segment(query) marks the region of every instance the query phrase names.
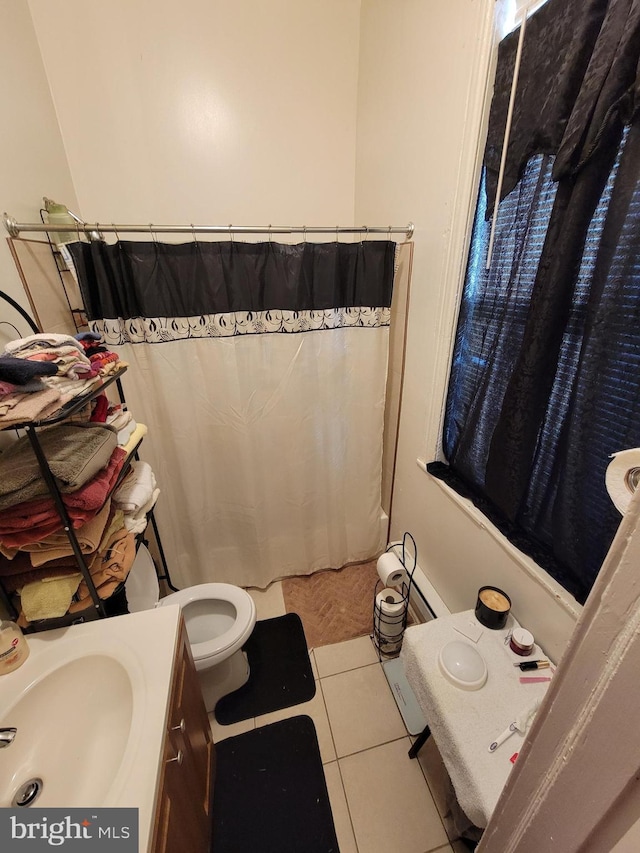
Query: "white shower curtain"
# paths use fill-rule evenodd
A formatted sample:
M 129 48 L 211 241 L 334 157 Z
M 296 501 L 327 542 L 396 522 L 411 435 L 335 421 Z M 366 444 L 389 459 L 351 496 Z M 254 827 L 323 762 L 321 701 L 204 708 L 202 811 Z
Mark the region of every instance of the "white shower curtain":
M 131 321 L 100 319 L 91 324 L 130 366 L 122 380 L 128 404 L 136 420 L 147 424 L 149 431 L 139 453 L 153 467 L 161 492 L 155 512 L 173 582 L 179 587 L 208 582 L 223 582 L 264 588 L 275 579 L 371 558 L 385 545 L 386 526 L 381 507 L 381 471 L 388 340 L 389 306 L 306 311 L 231 312 L 214 316 L 215 336 L 201 336 L 202 317 L 167 320 L 152 319 Z M 176 335 L 176 321 L 183 327 Z

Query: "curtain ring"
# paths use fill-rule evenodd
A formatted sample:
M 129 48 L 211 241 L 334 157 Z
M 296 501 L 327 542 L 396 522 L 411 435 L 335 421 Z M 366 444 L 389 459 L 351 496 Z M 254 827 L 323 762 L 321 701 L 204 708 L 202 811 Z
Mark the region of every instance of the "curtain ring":
M 233 242 L 234 242 L 234 236 L 232 230 L 232 224 L 229 224 L 228 229 L 229 227 L 229 233 L 230 241 Z
M 363 242 L 366 241 L 367 241 L 369 234 L 369 226 L 365 226 L 367 225 L 363 226 L 365 231 L 365 234 Z
M 114 223 L 112 222 L 111 224 L 113 228 L 116 238 L 116 242 L 119 242 L 120 240 L 118 232 Z
M 269 227 L 269 242 L 272 243 L 272 237 L 273 239 L 272 230 L 272 224 L 269 224 L 268 229 Z
M 195 224 L 191 223 L 192 234 L 194 242 L 195 243 L 197 244 L 198 242 L 195 230 L 194 225 Z
M 388 227 L 388 240 L 391 241 L 391 235 L 392 227 L 390 224 Z
M 152 223 L 149 223 L 149 227 L 150 233 L 152 237 L 153 242 L 157 245 L 158 242 L 157 239 L 155 232 L 153 231 L 153 227 Z
M 339 243 L 339 233 L 338 231 L 339 227 L 337 224 L 335 229 L 336 233 L 336 242 Z
M 306 245 L 307 239 L 307 233 L 306 235 L 307 230 L 307 226 L 305 224 L 303 227 L 303 241 Z
M 78 242 L 81 242 L 81 239 L 79 225 L 80 224 L 79 221 L 76 221 L 76 229 Z

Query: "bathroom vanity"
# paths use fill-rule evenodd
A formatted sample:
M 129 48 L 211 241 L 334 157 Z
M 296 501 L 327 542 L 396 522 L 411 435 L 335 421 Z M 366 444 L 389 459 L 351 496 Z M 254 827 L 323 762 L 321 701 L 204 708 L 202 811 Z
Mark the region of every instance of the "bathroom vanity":
M 179 606 L 168 606 L 29 635 L 30 656 L 19 669 L 0 677 L 0 727 L 17 727 L 14 741 L 0 752 L 0 807 L 11 807 L 17 794 L 33 779 L 42 784 L 30 807 L 131 807 L 139 810 L 139 850 L 148 853 L 208 853 L 210 846 L 214 751 L 211 732 Z
M 152 843 L 150 849 L 154 853 L 182 853 L 187 850 L 196 853 L 208 853 L 211 845 L 211 814 L 214 773 L 214 750 L 210 726 L 192 656 L 183 619 L 181 619 L 173 667 L 171 690 L 159 778 Z

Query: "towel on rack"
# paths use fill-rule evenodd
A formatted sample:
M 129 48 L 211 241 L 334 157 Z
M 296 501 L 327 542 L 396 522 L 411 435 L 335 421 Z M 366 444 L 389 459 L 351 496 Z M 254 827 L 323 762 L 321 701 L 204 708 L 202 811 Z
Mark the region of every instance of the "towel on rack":
M 0 556 L 0 578 L 6 593 L 12 593 L 17 591 L 27 584 L 53 577 L 66 577 L 78 574 L 78 567 L 75 557 L 63 558 L 51 562 L 37 568 L 31 564 L 30 555 L 21 551 L 14 559 L 10 560 Z
M 19 385 L 24 385 L 31 380 L 37 377 L 52 376 L 58 372 L 58 367 L 54 364 L 45 362 L 43 363 L 35 363 L 11 356 L 0 356 L 0 380 Z
M 31 350 L 22 351 L 18 356 L 24 361 L 31 363 L 48 363 L 56 365 L 57 371 L 55 378 L 66 375 L 72 378 L 78 378 L 83 374 L 97 375 L 97 371 L 93 368 L 88 358 L 74 347 L 67 345 L 54 348 L 40 348 L 35 351 Z
M 145 462 L 138 460 L 131 463 L 131 469 L 113 495 L 113 500 L 116 506 L 120 507 L 127 514 L 135 514 L 150 501 L 156 486 L 156 480 L 150 465 Z
M 139 439 L 134 436 L 135 433 L 138 428 L 138 425 L 132 417 L 125 426 L 117 432 L 117 439 L 118 445 L 125 448 L 129 446 L 129 443 L 132 439 L 136 444 Z M 140 439 L 144 436 L 140 435 Z
M 135 558 L 136 549 L 135 536 L 123 527 L 113 533 L 103 549 L 96 554 L 92 561 L 89 570 L 100 599 L 108 598 L 120 584 L 125 581 Z M 77 590 L 77 601 L 73 601 L 68 611 L 72 613 L 86 608 L 90 602 L 90 595 L 86 583 L 83 579 Z
M 121 430 L 129 423 L 133 420 L 131 413 L 129 410 L 123 408 L 121 404 L 112 404 L 109 408 L 106 420 L 106 424 L 117 432 Z
M 22 352 L 39 348 L 44 349 L 61 346 L 74 346 L 82 353 L 85 351 L 80 342 L 70 335 L 53 333 L 45 332 L 47 333 L 36 333 L 10 342 L 5 345 L 4 352 L 16 355 Z
M 70 492 L 77 490 L 107 465 L 116 446 L 116 436 L 111 430 L 99 424 L 65 424 L 51 427 L 38 433 L 40 446 L 61 491 Z M 36 497 L 48 494 L 48 490 L 41 473 L 28 436 L 22 436 L 0 455 L 0 510 Z
M 44 419 L 55 413 L 64 402 L 58 390 L 47 388 L 46 390 L 33 393 L 16 393 L 5 396 L 0 400 L 0 427 L 4 429 L 18 424 L 27 423 Z
M 0 399 L 14 393 L 30 394 L 46 390 L 47 386 L 40 380 L 42 379 L 36 377 L 23 384 L 14 384 L 0 379 Z
M 124 514 L 124 524 L 129 531 L 135 534 L 143 533 L 148 523 L 147 518 L 148 513 L 152 510 L 160 494 L 160 489 L 154 489 L 151 497 L 148 502 L 135 512 Z
M 77 573 L 71 576 L 50 578 L 26 584 L 20 592 L 20 602 L 23 615 L 30 622 L 63 616 L 68 610 L 82 578 L 81 574 Z
M 141 423 L 138 423 L 126 442 L 123 446 L 123 450 L 129 455 L 134 451 L 136 447 L 148 432 L 147 426 Z M 118 442 L 120 444 L 119 439 Z
M 56 558 L 72 555 L 73 551 L 67 534 L 63 531 L 52 534 L 42 540 L 23 544 L 19 549 L 31 554 L 31 561 L 34 566 L 40 566 Z M 97 550 L 101 540 L 110 515 L 110 500 L 92 519 L 75 532 L 78 544 L 83 554 L 88 554 Z
M 95 399 L 91 405 L 92 406 L 92 410 L 90 418 L 91 422 L 104 424 L 106 421 L 110 403 L 108 398 L 104 392 Z
M 34 544 L 45 539 L 63 529 L 63 523 L 58 515 L 57 519 L 54 515 L 52 518 L 33 527 L 20 530 L 10 534 L 3 534 L 0 538 L 3 548 L 3 552 L 11 559 L 10 554 L 20 549 L 26 545 Z
M 126 455 L 121 448 L 115 448 L 108 465 L 82 487 L 76 491 L 61 496 L 75 530 L 88 522 L 104 504 L 109 493 L 115 484 L 126 459 Z M 57 526 L 50 533 L 62 528 L 62 523 L 52 498 L 46 497 L 32 501 L 24 502 L 11 507 L 0 514 L 0 543 L 7 549 L 4 538 L 27 530 L 34 534 L 34 541 L 39 536 L 40 526 L 55 520 Z
M 123 511 L 112 504 L 109 518 L 102 535 L 97 551 L 100 552 L 104 551 L 113 535 L 119 531 L 121 531 L 124 526 L 125 519 Z

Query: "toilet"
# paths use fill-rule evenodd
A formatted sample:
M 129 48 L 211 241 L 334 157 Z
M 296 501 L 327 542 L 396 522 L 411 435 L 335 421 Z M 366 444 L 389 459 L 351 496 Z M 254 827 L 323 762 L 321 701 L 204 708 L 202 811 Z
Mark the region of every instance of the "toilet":
M 130 612 L 168 605 L 180 605 L 207 711 L 212 712 L 219 699 L 243 686 L 249 678 L 249 663 L 242 647 L 251 634 L 256 622 L 256 606 L 250 595 L 240 587 L 225 583 L 208 583 L 192 586 L 159 599 L 159 588 L 153 561 L 146 547 L 141 546 L 126 582 L 126 592 Z

